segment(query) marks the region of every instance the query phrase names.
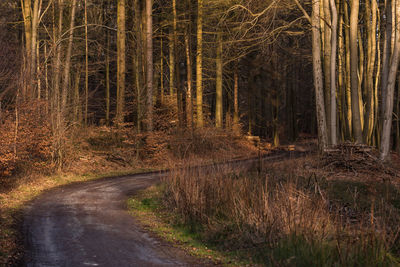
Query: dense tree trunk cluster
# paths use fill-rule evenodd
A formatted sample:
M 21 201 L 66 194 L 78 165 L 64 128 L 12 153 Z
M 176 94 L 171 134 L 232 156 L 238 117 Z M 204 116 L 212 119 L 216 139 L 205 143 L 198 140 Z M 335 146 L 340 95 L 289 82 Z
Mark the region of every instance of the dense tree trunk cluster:
M 170 119 L 170 126 L 185 129 L 213 127 L 265 137 L 276 145 L 282 141 L 293 141 L 301 134 L 313 135 L 318 132 L 320 150 L 348 141 L 380 147 L 382 161 L 387 159 L 392 145 L 400 149 L 399 94 L 395 89 L 398 82 L 400 0 L 376 1 L 319 0 L 310 2 L 295 0 L 182 0 L 111 1 L 89 0 L 23 0 L 19 2 L 4 0 L 0 6 L 7 21 L 23 20 L 23 24 L 2 24 L 0 31 L 1 43 L 0 60 L 0 102 L 16 109 L 19 103 L 41 100 L 46 102 L 45 112 L 51 120 L 54 156 L 61 166 L 63 159 L 63 143 L 69 129 L 94 124 L 114 125 L 122 128 L 131 124 L 137 133 L 161 130 L 158 115 L 172 101 L 176 116 Z M 12 57 L 22 59 L 16 64 L 8 63 Z M 11 77 L 20 77 L 19 82 L 12 82 Z

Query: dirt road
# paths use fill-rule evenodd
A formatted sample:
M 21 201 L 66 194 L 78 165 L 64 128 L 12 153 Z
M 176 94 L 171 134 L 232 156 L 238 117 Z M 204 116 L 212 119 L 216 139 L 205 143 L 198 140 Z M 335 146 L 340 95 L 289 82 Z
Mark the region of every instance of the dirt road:
M 61 187 L 44 194 L 30 204 L 26 209 L 23 227 L 25 239 L 25 266 L 190 266 L 200 265 L 196 260 L 188 256 L 184 252 L 163 243 L 150 236 L 139 228 L 133 217 L 127 213 L 125 204 L 128 197 L 136 191 L 147 187 L 157 181 L 161 174 L 152 173 L 105 179 Z
M 29 204 L 25 211 L 23 227 L 25 242 L 25 266 L 114 266 L 118 267 L 129 266 L 193 266 L 208 265 L 187 255 L 182 251 L 156 239 L 141 229 L 135 220 L 127 211 L 126 200 L 137 191 L 147 187 L 159 180 L 163 173 L 149 173 L 122 177 L 104 179 L 60 187 L 45 193 Z M 281 154 L 266 157 L 265 160 L 276 161 L 289 156 L 286 152 Z M 234 163 L 247 164 L 258 161 L 253 159 Z

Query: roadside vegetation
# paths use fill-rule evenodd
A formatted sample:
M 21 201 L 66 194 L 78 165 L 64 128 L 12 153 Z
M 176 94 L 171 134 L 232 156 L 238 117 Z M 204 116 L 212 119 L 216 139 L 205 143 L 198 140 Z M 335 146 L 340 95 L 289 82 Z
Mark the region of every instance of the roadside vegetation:
M 350 172 L 344 168 L 336 168 L 333 172 L 324 160 L 315 160 L 315 156 L 304 159 L 287 160 L 277 163 L 264 163 L 262 171 L 258 165 L 248 168 L 237 166 L 212 166 L 200 169 L 187 167 L 171 173 L 159 186 L 151 188 L 134 197 L 128 203 L 134 214 L 140 217 L 145 225 L 156 233 L 198 256 L 210 257 L 216 262 L 226 265 L 307 266 L 400 266 L 399 222 L 400 218 L 400 193 L 397 181 L 390 174 L 359 168 Z M 158 220 L 149 219 L 149 215 L 158 217 Z
M 202 162 L 207 163 L 258 155 L 258 150 L 251 141 L 246 140 L 241 136 L 227 134 L 223 132 L 205 128 L 200 131 L 177 131 L 172 129 L 146 134 L 137 134 L 132 127 L 89 127 L 83 130 L 79 128 L 72 130 L 68 138 L 64 140 L 65 156 L 62 170 L 58 169 L 52 157 L 52 145 L 50 131 L 46 126 L 46 120 L 38 116 L 31 116 L 39 111 L 32 107 L 20 111 L 20 122 L 24 127 L 24 132 L 20 133 L 16 144 L 13 136 L 6 131 L 0 132 L 0 137 L 3 143 L 9 145 L 0 147 L 0 151 L 4 152 L 0 158 L 0 265 L 15 265 L 21 261 L 22 253 L 22 242 L 23 238 L 20 227 L 22 223 L 22 212 L 27 203 L 45 191 L 62 185 L 106 177 L 112 177 L 162 169 L 172 166 L 183 166 L 184 162 Z M 13 156 L 14 143 L 18 152 L 18 157 Z M 10 157 L 4 149 L 10 148 Z

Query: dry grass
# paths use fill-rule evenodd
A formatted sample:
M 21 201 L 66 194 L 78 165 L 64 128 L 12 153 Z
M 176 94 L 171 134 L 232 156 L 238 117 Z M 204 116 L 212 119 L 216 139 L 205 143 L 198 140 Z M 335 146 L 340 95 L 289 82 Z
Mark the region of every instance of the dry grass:
M 337 192 L 336 187 L 343 186 L 343 181 L 329 181 L 310 170 L 303 169 L 311 163 L 303 160 L 295 160 L 283 163 L 268 165 L 267 170 L 257 172 L 236 166 L 226 167 L 211 167 L 203 169 L 187 168 L 175 172 L 165 180 L 166 186 L 164 197 L 165 206 L 177 213 L 183 222 L 202 230 L 201 234 L 203 239 L 229 250 L 259 247 L 265 250 L 258 262 L 263 264 L 283 266 L 315 264 L 319 266 L 347 266 L 362 265 L 373 266 L 377 265 L 390 266 L 399 264 L 399 242 L 400 197 L 396 188 L 386 194 L 392 195 L 386 200 L 378 201 L 385 191 L 376 190 L 375 198 L 371 198 L 368 189 L 370 185 L 358 184 L 349 184 L 346 191 Z M 353 203 L 347 203 L 348 199 L 353 199 Z

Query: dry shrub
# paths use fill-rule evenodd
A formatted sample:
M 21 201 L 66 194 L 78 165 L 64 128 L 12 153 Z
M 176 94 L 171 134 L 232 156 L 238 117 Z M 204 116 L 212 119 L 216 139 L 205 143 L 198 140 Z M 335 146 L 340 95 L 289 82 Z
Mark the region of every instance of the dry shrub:
M 182 159 L 189 158 L 194 156 L 201 157 L 213 157 L 221 160 L 221 159 L 229 157 L 229 155 L 233 155 L 240 156 L 241 153 L 247 153 L 251 152 L 256 153 L 257 151 L 256 147 L 249 141 L 240 136 L 235 135 L 231 132 L 223 129 L 218 129 L 210 127 L 205 127 L 200 129 L 196 129 L 192 131 L 188 130 L 185 131 L 181 130 L 176 130 L 169 135 L 168 148 L 170 152 L 175 158 Z
M 316 179 L 300 177 L 294 174 L 295 166 L 285 166 L 286 173 L 278 173 L 273 170 L 259 173 L 250 171 L 245 168 L 235 165 L 230 166 L 225 165 L 201 168 L 185 168 L 177 170 L 165 179 L 165 206 L 171 208 L 176 212 L 184 223 L 191 225 L 201 225 L 206 229 L 203 234 L 204 239 L 214 240 L 218 238 L 228 248 L 261 244 L 268 244 L 273 249 L 280 246 L 285 246 L 280 251 L 285 251 L 289 254 L 298 251 L 299 246 L 307 246 L 309 257 L 317 251 L 326 250 L 320 254 L 329 258 L 333 265 L 339 262 L 344 266 L 360 260 L 367 254 L 369 258 L 364 261 L 371 263 L 378 259 L 386 262 L 390 255 L 389 250 L 397 243 L 399 226 L 394 222 L 399 220 L 399 211 L 391 210 L 387 205 L 377 206 L 375 214 L 365 212 L 359 215 L 357 221 L 349 220 L 348 215 L 341 209 L 331 210 L 330 202 L 325 191 Z M 282 245 L 282 240 L 286 240 L 289 244 Z M 322 262 L 329 260 L 321 257 Z
M 27 103 L 23 103 L 19 105 L 17 114 L 13 109 L 5 111 L 0 122 L 1 127 L 0 136 L 0 177 L 12 176 L 18 169 L 22 172 L 29 167 L 29 172 L 36 171 L 45 171 L 52 168 L 51 161 L 51 151 L 52 138 L 50 124 L 47 116 L 45 112 L 45 107 L 46 103 L 42 101 L 35 101 Z M 16 124 L 18 127 L 16 131 Z M 18 118 L 17 124 L 16 117 Z
M 302 190 L 298 184 L 291 180 L 279 181 L 276 177 L 266 174 L 262 177 L 243 172 L 237 166 L 229 167 L 214 166 L 203 169 L 195 168 L 188 168 L 177 171 L 167 179 L 167 199 L 172 207 L 177 209 L 186 222 L 198 222 L 213 228 L 226 222 L 233 223 L 242 236 L 246 236 L 256 243 L 268 241 L 272 242 L 282 235 L 288 235 L 294 232 L 307 235 L 311 234 L 323 237 L 333 230 L 333 222 L 325 203 L 319 194 L 315 194 Z

